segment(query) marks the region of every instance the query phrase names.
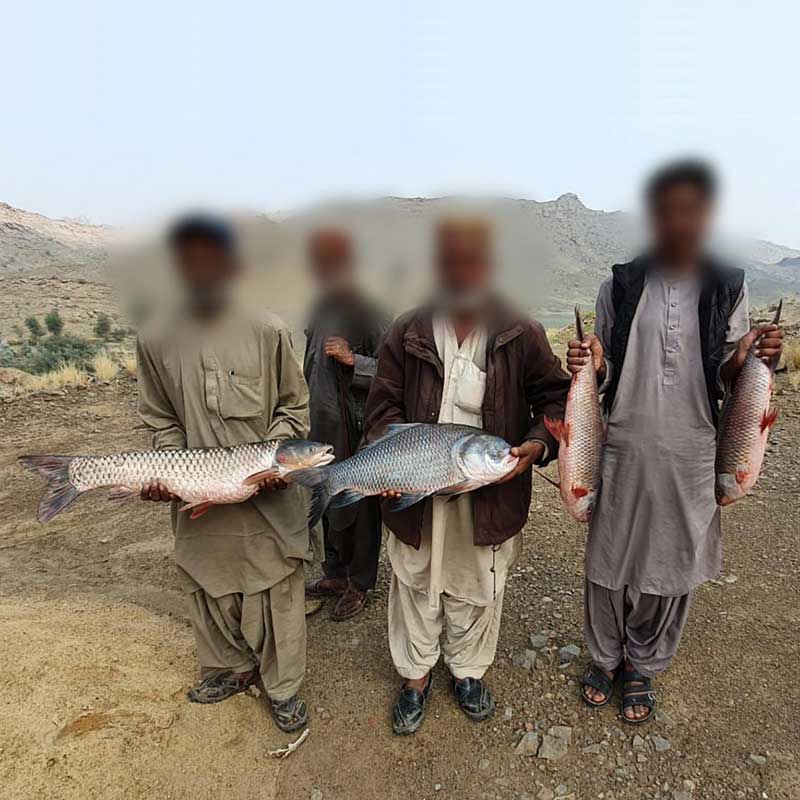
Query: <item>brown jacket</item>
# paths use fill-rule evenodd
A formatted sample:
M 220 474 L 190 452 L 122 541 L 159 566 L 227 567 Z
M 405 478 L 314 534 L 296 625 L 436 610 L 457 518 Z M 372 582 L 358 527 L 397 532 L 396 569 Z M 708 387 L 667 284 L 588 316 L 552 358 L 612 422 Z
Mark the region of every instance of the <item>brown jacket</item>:
M 556 456 L 558 445 L 545 428 L 543 417 L 563 418 L 570 378 L 552 351 L 543 328 L 539 323 L 499 307 L 493 316 L 488 343 L 486 388 L 482 411 L 484 429 L 516 445 L 534 439 L 548 444 L 548 460 Z M 434 423 L 438 420 L 443 388 L 443 366 L 434 342 L 431 310 L 422 308 L 407 313 L 396 321 L 386 335 L 367 402 L 365 417 L 365 437 L 368 442 L 380 436 L 388 424 L 414 422 Z M 527 520 L 531 494 L 531 475 L 529 471 L 506 483 L 485 487 L 472 493 L 474 520 L 474 544 L 479 545 L 497 545 L 518 533 Z M 392 532 L 405 543 L 419 549 L 425 503 L 419 503 L 401 512 L 389 512 L 384 503 L 383 519 Z

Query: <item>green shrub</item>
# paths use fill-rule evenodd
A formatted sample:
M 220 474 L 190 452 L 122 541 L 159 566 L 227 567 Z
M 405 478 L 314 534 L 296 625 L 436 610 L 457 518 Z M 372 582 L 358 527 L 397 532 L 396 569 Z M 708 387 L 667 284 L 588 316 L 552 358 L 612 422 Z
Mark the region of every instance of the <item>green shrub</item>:
M 57 309 L 54 309 L 45 316 L 45 325 L 48 331 L 54 336 L 59 336 L 63 331 L 64 323 Z
M 112 328 L 112 320 L 106 313 L 99 313 L 94 327 L 94 331 L 97 336 L 103 339 L 107 338 L 111 332 Z
M 33 339 L 38 339 L 44 335 L 44 331 L 38 319 L 33 316 L 31 316 L 25 319 L 25 324 L 29 331 Z

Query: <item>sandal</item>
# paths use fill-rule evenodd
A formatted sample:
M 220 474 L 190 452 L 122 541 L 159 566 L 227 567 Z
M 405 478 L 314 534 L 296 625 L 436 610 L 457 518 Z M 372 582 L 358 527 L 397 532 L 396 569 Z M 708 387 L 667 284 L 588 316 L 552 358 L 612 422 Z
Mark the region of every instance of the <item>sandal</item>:
M 621 708 L 623 721 L 629 724 L 638 725 L 647 722 L 653 717 L 656 703 L 655 693 L 650 679 L 633 670 L 623 672 L 623 683 Z M 624 713 L 626 709 L 635 707 L 640 706 L 647 708 L 649 712 L 646 716 L 640 719 L 631 719 Z M 627 687 L 630 682 L 639 685 Z
M 367 593 L 360 590 L 351 584 L 349 584 L 347 590 L 341 595 L 331 611 L 331 619 L 335 621 L 341 621 L 349 619 L 360 613 L 365 607 L 367 600 Z
M 468 677 L 458 681 L 454 676 L 451 683 L 452 690 L 461 709 L 467 717 L 476 722 L 485 720 L 493 715 L 495 710 L 495 703 L 489 690 L 481 680 Z
M 580 694 L 583 701 L 589 706 L 593 708 L 600 708 L 606 706 L 612 698 L 616 679 L 616 670 L 614 670 L 610 679 L 605 671 L 594 663 L 592 663 L 581 679 L 581 687 Z M 605 698 L 603 701 L 599 702 L 593 700 L 588 697 L 584 689 L 588 686 L 604 694 Z
M 324 576 L 319 578 L 310 580 L 305 583 L 305 594 L 307 598 L 317 598 L 339 596 L 344 593 L 347 587 L 347 583 L 345 579 L 341 578 L 332 578 Z
M 294 732 L 308 723 L 308 712 L 305 704 L 296 694 L 292 697 L 283 701 L 277 701 L 269 698 L 269 703 L 275 723 L 280 730 L 286 733 Z
M 259 676 L 256 670 L 241 673 L 225 672 L 214 674 L 198 682 L 187 693 L 187 698 L 191 703 L 210 704 L 220 702 L 246 690 L 258 681 Z
M 425 716 L 425 710 L 432 684 L 432 673 L 429 673 L 427 683 L 422 692 L 415 690 L 404 685 L 392 710 L 392 722 L 393 732 L 398 735 L 409 735 L 415 733 L 421 725 Z

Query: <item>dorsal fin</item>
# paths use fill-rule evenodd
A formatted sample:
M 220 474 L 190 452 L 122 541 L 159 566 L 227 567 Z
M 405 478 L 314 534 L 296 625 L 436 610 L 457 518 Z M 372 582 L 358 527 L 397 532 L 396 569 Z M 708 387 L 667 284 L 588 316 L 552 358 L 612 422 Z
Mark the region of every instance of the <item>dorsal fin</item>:
M 771 322 L 774 326 L 779 324 L 782 308 L 782 298 L 780 298 L 775 314 Z
M 378 438 L 360 448 L 360 451 L 368 450 L 406 430 L 417 426 L 424 423 L 395 423 L 387 426 L 383 434 Z

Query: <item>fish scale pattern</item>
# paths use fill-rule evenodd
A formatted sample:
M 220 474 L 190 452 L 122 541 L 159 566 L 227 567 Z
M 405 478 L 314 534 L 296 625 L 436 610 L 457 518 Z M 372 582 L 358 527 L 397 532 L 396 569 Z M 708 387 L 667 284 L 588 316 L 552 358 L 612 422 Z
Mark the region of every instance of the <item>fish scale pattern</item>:
M 409 495 L 430 494 L 463 481 L 465 476 L 453 459 L 453 448 L 459 441 L 479 431 L 467 426 L 444 424 L 431 425 L 421 424 L 411 426 L 362 450 L 347 460 L 328 467 L 331 490 L 334 495 L 343 489 L 352 489 L 364 495 L 370 495 L 389 490 Z
M 716 472 L 721 473 L 735 474 L 740 466 L 751 466 L 752 455 L 763 447 L 762 440 L 765 436 L 761 429 L 761 422 L 764 415 L 769 409 L 772 393 L 773 378 L 770 368 L 756 357 L 751 349 L 748 355 L 738 377 L 734 388 L 723 407 L 719 428 Z
M 564 470 L 567 487 L 580 486 L 589 489 L 595 489 L 599 479 L 602 442 L 603 421 L 599 402 L 596 372 L 592 364 L 588 364 L 577 373 L 573 379 L 569 392 L 566 423 L 570 426 L 569 446 L 565 449 Z
M 255 491 L 255 487 L 242 485 L 245 477 L 275 466 L 275 455 L 281 442 L 274 440 L 225 448 L 203 448 L 132 452 L 103 456 L 75 457 L 69 465 L 70 480 L 79 492 L 102 487 L 122 487 L 138 493 L 146 485 L 159 483 L 188 503 L 213 497 L 219 502 L 228 502 L 246 499 Z

